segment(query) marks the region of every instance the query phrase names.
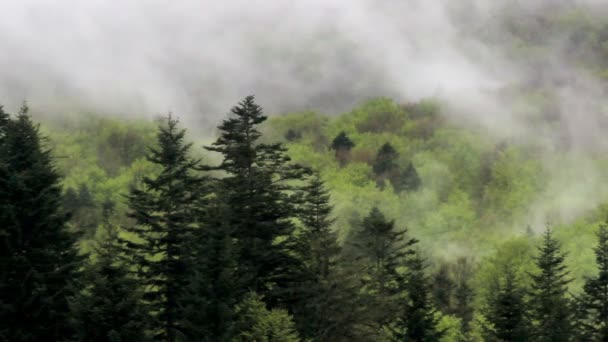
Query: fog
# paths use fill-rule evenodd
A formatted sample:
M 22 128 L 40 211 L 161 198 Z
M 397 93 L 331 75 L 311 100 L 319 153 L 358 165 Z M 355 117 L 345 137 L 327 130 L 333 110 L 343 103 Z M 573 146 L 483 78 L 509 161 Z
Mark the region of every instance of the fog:
M 333 113 L 340 112 L 369 97 L 388 96 L 404 101 L 433 96 L 475 96 L 479 91 L 498 86 L 508 81 L 507 73 L 488 72 L 463 52 L 466 40 L 448 13 L 447 1 L 417 1 L 323 0 L 289 1 L 274 0 L 254 1 L 135 0 L 113 1 L 91 0 L 11 0 L 0 2 L 0 47 L 3 53 L 0 59 L 0 100 L 11 107 L 27 98 L 35 107 L 72 108 L 143 115 L 171 110 L 186 116 L 198 116 L 216 119 L 244 95 L 256 94 L 260 102 L 273 113 L 291 110 L 315 109 Z M 476 46 L 477 58 L 481 54 L 488 57 L 482 46 Z
M 213 1 L 205 0 L 5 0 L 0 2 L 0 102 L 12 110 L 26 98 L 34 110 L 50 113 L 89 111 L 105 114 L 150 117 L 171 111 L 209 131 L 241 97 L 254 93 L 270 115 L 289 111 L 316 110 L 335 115 L 369 98 L 383 95 L 404 103 L 431 97 L 443 102 L 446 116 L 464 125 L 484 129 L 501 139 L 520 141 L 546 139 L 550 148 L 561 148 L 590 156 L 608 151 L 604 128 L 608 127 L 603 99 L 605 95 L 604 83 L 575 63 L 577 55 L 589 52 L 576 50 L 562 34 L 537 32 L 538 47 L 545 50 L 543 59 L 535 58 L 534 52 L 514 56 L 507 53 L 508 37 L 502 18 L 509 15 L 516 16 L 515 24 L 530 27 L 542 24 L 543 15 L 564 7 L 598 17 L 607 14 L 608 2 L 601 0 L 549 0 L 541 1 L 473 0 L 461 1 L 439 0 L 262 0 L 256 1 L 234 0 Z M 528 112 L 512 104 L 514 89 L 551 91 L 555 105 L 547 114 L 560 123 L 547 129 L 530 124 Z M 553 178 L 558 199 L 574 193 L 579 198 L 592 197 L 600 178 L 598 170 L 589 169 L 585 187 L 563 182 L 563 173 Z M 533 216 L 535 221 L 544 214 L 542 200 Z M 575 213 L 594 206 L 599 198 L 577 208 Z

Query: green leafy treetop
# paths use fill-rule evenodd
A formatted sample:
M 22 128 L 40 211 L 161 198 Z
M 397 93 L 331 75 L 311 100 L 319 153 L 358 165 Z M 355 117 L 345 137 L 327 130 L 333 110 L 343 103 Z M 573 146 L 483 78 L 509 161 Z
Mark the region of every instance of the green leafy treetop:
M 74 282 L 79 279 L 83 257 L 78 255 L 77 236 L 66 229 L 69 215 L 62 210 L 61 180 L 52 163 L 51 151 L 44 149 L 38 127 L 31 120 L 25 105 L 15 119 L 7 120 L 6 114 L 2 114 L 2 123 L 6 128 L 0 141 L 0 320 L 0 339 L 10 341 L 36 341 L 49 340 L 58 341 L 68 339 L 72 334 L 69 322 L 69 310 L 67 298 L 72 295 Z
M 158 147 L 150 149 L 147 159 L 159 167 L 160 173 L 154 177 L 144 177 L 141 188 L 133 188 L 128 196 L 129 216 L 135 223 L 131 226 L 124 227 L 126 231 L 134 235 L 136 239 L 123 239 L 125 250 L 137 270 L 137 275 L 145 289 L 144 298 L 149 305 L 154 318 L 155 338 L 174 342 L 181 327 L 181 316 L 179 302 L 182 289 L 186 288 L 190 278 L 189 266 L 191 262 L 192 253 L 191 242 L 194 230 L 198 224 L 198 208 L 199 194 L 205 183 L 205 179 L 197 175 L 198 161 L 189 157 L 190 144 L 184 143 L 185 131 L 178 129 L 178 121 L 169 116 L 159 128 L 157 133 Z
M 570 300 L 567 296 L 568 286 L 571 280 L 568 276 L 568 272 L 564 263 L 565 255 L 561 251 L 559 242 L 554 238 L 551 230 L 547 229 L 544 235 L 543 242 L 539 249 L 540 254 L 536 259 L 536 264 L 538 268 L 538 273 L 532 275 L 531 308 L 530 312 L 533 325 L 533 341 L 569 341 L 572 336 L 572 308 Z
M 252 342 L 296 342 L 300 341 L 291 317 L 285 310 L 279 309 L 268 310 L 263 302 L 262 297 L 255 293 L 251 292 L 244 296 L 243 300 L 236 308 L 236 312 L 237 318 L 234 325 L 235 333 L 236 337 L 233 341 Z

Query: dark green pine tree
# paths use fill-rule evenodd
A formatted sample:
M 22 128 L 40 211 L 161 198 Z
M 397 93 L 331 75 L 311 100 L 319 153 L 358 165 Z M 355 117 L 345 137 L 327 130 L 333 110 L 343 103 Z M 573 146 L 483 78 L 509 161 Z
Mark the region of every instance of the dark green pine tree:
M 434 302 L 437 307 L 442 313 L 447 314 L 452 313 L 453 305 L 453 295 L 456 285 L 452 279 L 450 273 L 450 269 L 447 263 L 442 262 L 437 271 L 433 277 L 433 294 Z
M 330 197 L 320 177 L 316 175 L 303 189 L 304 198 L 299 209 L 299 218 L 302 224 L 299 240 L 300 244 L 300 258 L 303 262 L 304 272 L 306 276 L 304 281 L 300 281 L 292 311 L 296 319 L 296 323 L 302 336 L 317 341 L 339 341 L 350 336 L 357 311 L 357 289 L 353 278 L 341 269 L 341 248 L 338 242 L 336 233 L 331 228 L 334 221 L 331 217 L 332 207 L 329 202 Z
M 142 305 L 141 290 L 137 281 L 133 278 L 124 262 L 119 262 L 121 248 L 119 244 L 117 229 L 109 227 L 105 239 L 96 246 L 96 261 L 88 266 L 85 272 L 85 287 L 71 302 L 75 329 L 77 333 L 77 340 L 106 342 L 115 341 L 140 341 L 145 340 L 145 335 L 147 318 Z
M 377 176 L 381 176 L 395 172 L 398 168 L 396 161 L 399 156 L 398 152 L 388 143 L 386 143 L 378 150 L 376 158 L 373 165 L 373 171 Z
M 222 207 L 223 203 L 213 197 L 200 203 L 203 226 L 197 233 L 193 240 L 194 262 L 192 269 L 192 274 L 187 288 L 186 295 L 181 298 L 180 302 L 184 312 L 184 333 L 190 341 L 231 341 L 235 338 L 233 326 L 235 318 L 235 307 L 238 303 L 243 290 L 239 287 L 238 263 L 234 240 L 230 233 L 230 227 L 226 223 L 230 218 L 223 216 L 230 211 Z
M 335 156 L 342 166 L 346 163 L 350 155 L 350 151 L 355 145 L 353 141 L 348 137 L 344 131 L 342 131 L 336 136 L 332 142 L 331 147 L 335 152 Z
M 422 182 L 413 163 L 410 162 L 407 167 L 403 174 L 399 183 L 399 189 L 410 191 L 415 191 L 421 186 Z
M 598 274 L 585 280 L 581 305 L 584 313 L 583 324 L 579 327 L 585 330 L 583 335 L 588 337 L 588 340 L 599 341 L 608 341 L 608 228 L 604 223 L 600 228 L 597 234 L 598 240 L 598 244 L 594 249 L 598 270 Z
M 511 268 L 506 268 L 502 283 L 497 279 L 496 286 L 490 294 L 487 300 L 487 305 L 484 314 L 489 324 L 484 329 L 484 333 L 486 341 L 493 341 L 500 342 L 505 341 L 522 342 L 531 341 L 529 325 L 526 316 L 526 304 L 524 298 L 524 290 L 518 286 L 515 274 Z
M 33 124 L 24 105 L 16 118 L 6 121 L 6 114 L 2 115 L 2 124 L 5 128 L 0 145 L 0 323 L 0 340 L 11 341 L 60 341 L 69 339 L 72 334 L 69 319 L 69 308 L 67 298 L 73 294 L 73 282 L 78 280 L 83 259 L 76 248 L 77 236 L 66 229 L 69 215 L 62 210 L 61 179 L 53 165 L 51 151 L 45 148 L 37 125 Z
M 377 330 L 391 323 L 398 318 L 402 310 L 398 299 L 404 292 L 402 284 L 403 276 L 398 270 L 406 266 L 408 257 L 415 253 L 412 248 L 418 241 L 406 237 L 407 230 L 396 231 L 394 221 L 387 220 L 377 207 L 374 207 L 355 230 L 349 242 L 348 253 L 354 267 L 360 272 L 364 284 L 362 289 L 367 301 L 366 309 L 370 326 L 374 325 Z
M 131 226 L 125 227 L 126 231 L 134 235 L 136 239 L 123 239 L 126 255 L 130 257 L 134 266 L 137 270 L 137 276 L 145 290 L 144 297 L 152 314 L 152 323 L 156 340 L 175 341 L 180 330 L 183 317 L 179 304 L 183 289 L 186 289 L 191 277 L 190 266 L 192 259 L 191 243 L 194 235 L 193 231 L 199 224 L 198 205 L 201 190 L 204 186 L 204 179 L 196 174 L 198 162 L 189 157 L 190 144 L 185 143 L 185 131 L 178 128 L 178 122 L 170 116 L 160 125 L 157 135 L 158 147 L 150 149 L 147 159 L 159 167 L 159 174 L 154 177 L 144 177 L 141 188 L 133 188 L 128 196 L 129 216 L 135 223 Z
M 292 273 L 299 268 L 299 262 L 291 253 L 294 241 L 291 237 L 294 230 L 293 219 L 296 215 L 295 205 L 297 196 L 292 195 L 296 189 L 292 183 L 310 173 L 308 169 L 292 163 L 286 153 L 286 148 L 279 144 L 263 144 L 258 141 L 261 135 L 256 127 L 266 120 L 261 107 L 254 103 L 254 96 L 248 96 L 231 110 L 231 115 L 219 126 L 220 136 L 213 144 L 205 149 L 220 153 L 224 158 L 218 167 L 207 167 L 211 170 L 220 170 L 226 172 L 226 177 L 222 178 L 218 193 L 218 200 L 222 202 L 221 209 L 226 211 L 220 215 L 227 220 L 223 223 L 236 243 L 235 249 L 239 268 L 239 286 L 243 294 L 249 290 L 259 293 L 270 303 L 284 300 L 276 293 L 282 293 L 287 282 L 293 283 Z
M 561 252 L 560 245 L 549 228 L 544 235 L 543 242 L 539 249 L 540 255 L 535 259 L 539 272 L 532 275 L 532 289 L 530 305 L 530 316 L 533 326 L 533 341 L 571 341 L 573 329 L 572 324 L 571 303 L 567 295 L 567 286 L 570 281 L 564 262 L 565 254 Z
M 407 270 L 404 276 L 403 287 L 406 293 L 404 300 L 405 304 L 402 309 L 401 316 L 397 319 L 395 324 L 392 328 L 393 336 L 393 340 L 398 341 L 408 341 L 427 342 L 440 341 L 445 332 L 439 329 L 438 324 L 440 319 L 432 302 L 431 295 L 431 285 L 425 273 L 426 266 L 423 260 L 417 252 L 408 262 L 407 266 Z

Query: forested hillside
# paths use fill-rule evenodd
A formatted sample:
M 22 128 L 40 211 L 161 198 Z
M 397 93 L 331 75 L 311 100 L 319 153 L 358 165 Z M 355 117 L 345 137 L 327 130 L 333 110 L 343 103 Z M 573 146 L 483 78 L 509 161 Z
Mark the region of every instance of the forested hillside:
M 30 71 L 18 57 L 24 47 L 13 42 L 14 54 L 3 60 L 16 67 L 0 75 L 0 140 L 0 341 L 459 341 L 604 341 L 608 339 L 608 106 L 608 7 L 601 0 L 543 0 L 536 4 L 502 1 L 372 3 L 336 1 L 336 8 L 319 4 L 283 7 L 270 1 L 256 9 L 208 9 L 224 19 L 199 26 L 183 15 L 182 41 L 165 40 L 163 29 L 173 33 L 168 18 L 160 28 L 129 31 L 111 44 L 118 52 L 118 68 L 90 45 L 68 71 L 54 53 Z M 136 47 L 147 54 L 143 57 L 126 47 L 146 32 L 153 33 L 176 54 L 160 53 L 141 39 Z M 189 52 L 197 35 L 217 44 L 218 53 Z M 105 29 L 58 44 L 103 41 Z M 199 59 L 205 62 L 206 72 L 181 67 Z M 0 23 L 0 38 L 12 36 L 13 25 Z M 173 8 L 166 18 L 200 7 Z M 294 16 L 286 23 L 276 18 L 283 10 Z M 149 6 L 148 16 L 164 16 Z M 26 49 L 33 62 L 42 56 Z M 178 109 L 161 115 L 164 106 Z M 324 16 L 308 13 L 317 8 Z

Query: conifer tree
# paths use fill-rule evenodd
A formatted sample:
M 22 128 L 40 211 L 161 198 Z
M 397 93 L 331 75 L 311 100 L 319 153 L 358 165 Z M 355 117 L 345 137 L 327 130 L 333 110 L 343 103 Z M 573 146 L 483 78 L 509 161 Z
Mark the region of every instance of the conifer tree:
M 335 152 L 335 156 L 338 160 L 342 166 L 346 163 L 350 154 L 351 149 L 355 146 L 354 142 L 348 137 L 344 131 L 342 131 L 336 136 L 332 142 L 331 147 Z
M 353 265 L 361 269 L 364 286 L 363 290 L 368 299 L 367 314 L 370 320 L 378 329 L 389 324 L 397 318 L 397 312 L 401 312 L 398 298 L 404 291 L 402 286 L 403 276 L 398 269 L 406 266 L 407 258 L 413 254 L 412 246 L 418 242 L 414 239 L 406 238 L 406 230 L 396 231 L 394 221 L 388 221 L 376 206 L 355 230 L 350 242 L 349 252 Z
M 399 156 L 398 152 L 388 143 L 385 143 L 378 151 L 375 161 L 373 165 L 373 171 L 377 176 L 381 176 L 395 172 L 395 170 L 398 170 L 398 165 L 396 164 L 396 160 Z
M 282 144 L 263 144 L 258 141 L 261 135 L 256 127 L 266 120 L 261 107 L 256 104 L 253 96 L 248 96 L 231 110 L 231 115 L 219 126 L 220 138 L 206 149 L 222 154 L 223 160 L 219 166 L 206 168 L 212 170 L 221 170 L 227 174 L 222 180 L 217 199 L 223 203 L 221 208 L 226 211 L 220 215 L 226 219 L 224 225 L 236 242 L 235 251 L 239 267 L 239 285 L 243 293 L 248 289 L 260 294 L 268 301 L 282 301 L 273 294 L 279 293 L 294 270 L 299 269 L 298 260 L 290 253 L 294 241 L 291 237 L 294 230 L 292 219 L 296 216 L 294 190 L 298 190 L 289 182 L 301 179 L 309 173 L 308 169 L 291 163 Z
M 410 162 L 406 169 L 403 173 L 402 180 L 400 185 L 400 189 L 403 189 L 409 191 L 416 191 L 421 185 L 421 180 L 414 165 Z
M 451 279 L 450 270 L 448 264 L 444 262 L 442 262 L 434 276 L 432 281 L 433 287 L 433 294 L 434 302 L 437 307 L 441 312 L 445 314 L 449 314 L 452 312 L 453 304 L 453 293 L 456 286 L 455 282 Z
M 338 243 L 336 234 L 331 227 L 334 221 L 331 217 L 332 208 L 329 202 L 330 197 L 320 178 L 317 174 L 303 189 L 304 196 L 299 211 L 299 218 L 303 225 L 300 240 L 300 257 L 304 265 L 305 281 L 300 282 L 297 291 L 295 303 L 293 310 L 297 325 L 303 337 L 311 338 L 315 341 L 338 341 L 343 338 L 347 338 L 352 332 L 352 325 L 356 319 L 352 317 L 358 313 L 356 302 L 358 288 L 355 287 L 352 277 L 346 274 L 340 267 L 340 261 L 341 248 Z
M 393 334 L 393 339 L 397 341 L 408 341 L 427 342 L 440 341 L 445 332 L 438 328 L 439 317 L 431 299 L 430 283 L 425 273 L 426 266 L 419 253 L 415 253 L 408 261 L 407 270 L 404 276 L 403 284 L 406 294 L 404 299 L 405 303 L 402 309 L 401 314 L 392 328 Z
M 69 339 L 72 333 L 69 322 L 69 308 L 67 299 L 74 291 L 74 283 L 79 277 L 82 260 L 76 247 L 77 236 L 66 229 L 69 215 L 62 210 L 61 179 L 53 165 L 51 151 L 45 148 L 37 126 L 31 120 L 25 105 L 15 119 L 7 120 L 6 114 L 1 114 L 5 128 L 0 144 L 0 320 L 0 340 L 13 341 L 59 341 Z
M 124 239 L 125 251 L 137 268 L 137 275 L 145 289 L 144 298 L 148 303 L 152 317 L 152 326 L 155 330 L 155 338 L 160 340 L 175 341 L 180 330 L 183 317 L 179 305 L 182 290 L 186 288 L 190 278 L 189 266 L 192 259 L 191 241 L 193 236 L 193 231 L 198 225 L 197 205 L 200 192 L 204 185 L 204 178 L 195 175 L 199 163 L 188 156 L 191 144 L 184 143 L 185 131 L 179 129 L 177 121 L 170 116 L 159 127 L 157 135 L 158 147 L 150 149 L 147 159 L 159 167 L 160 173 L 153 177 L 144 177 L 141 188 L 133 188 L 128 196 L 129 216 L 135 223 L 131 226 L 125 227 L 126 231 L 134 235 L 136 239 Z
M 232 328 L 235 317 L 235 307 L 238 303 L 243 290 L 239 287 L 238 262 L 234 243 L 230 231 L 231 227 L 226 224 L 229 218 L 222 216 L 230 211 L 220 207 L 224 204 L 214 198 L 198 205 L 205 209 L 201 211 L 203 225 L 202 229 L 197 230 L 193 243 L 194 258 L 192 268 L 192 272 L 184 296 L 181 297 L 180 303 L 184 313 L 184 333 L 189 340 L 214 342 L 219 341 L 231 341 L 235 336 Z
M 118 262 L 121 248 L 119 244 L 117 230 L 113 227 L 107 227 L 107 236 L 96 248 L 97 253 L 95 262 L 88 266 L 85 272 L 86 287 L 72 300 L 71 304 L 78 341 L 140 341 L 145 340 L 145 325 L 147 318 L 141 303 L 141 291 L 136 280 L 132 278 L 126 264 Z
M 600 228 L 597 234 L 598 244 L 594 249 L 596 262 L 598 269 L 597 275 L 587 278 L 584 285 L 582 299 L 583 319 L 583 323 L 581 327 L 585 330 L 585 335 L 589 340 L 598 341 L 608 341 L 608 228 L 604 223 Z
M 567 294 L 567 286 L 571 280 L 568 276 L 568 272 L 564 263 L 565 254 L 561 252 L 560 245 L 553 235 L 549 229 L 545 232 L 542 244 L 539 248 L 540 255 L 536 259 L 538 273 L 532 275 L 532 286 L 530 315 L 533 325 L 533 341 L 569 341 L 572 336 L 572 317 L 571 313 L 572 307 Z
M 487 307 L 484 314 L 489 324 L 485 328 L 485 338 L 489 341 L 505 341 L 522 342 L 531 341 L 528 323 L 526 316 L 526 304 L 524 298 L 524 290 L 518 286 L 515 274 L 511 268 L 506 268 L 502 283 L 498 279 L 495 287 L 487 300 Z

